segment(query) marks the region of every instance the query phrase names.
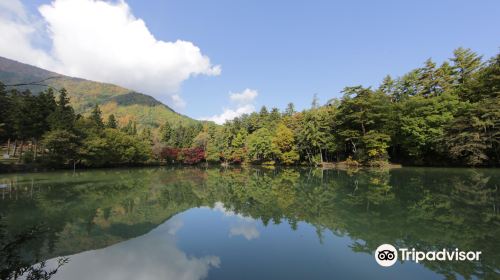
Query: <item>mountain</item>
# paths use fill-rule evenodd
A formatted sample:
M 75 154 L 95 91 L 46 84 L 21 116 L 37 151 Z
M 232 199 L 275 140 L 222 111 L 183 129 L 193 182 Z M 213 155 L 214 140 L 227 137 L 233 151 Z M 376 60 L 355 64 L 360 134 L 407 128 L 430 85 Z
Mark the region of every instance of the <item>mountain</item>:
M 96 82 L 79 78 L 70 77 L 2 57 L 0 57 L 0 82 L 7 85 L 22 84 L 30 84 L 15 87 L 20 90 L 29 89 L 32 93 L 37 93 L 44 90 L 49 86 L 57 90 L 63 88 L 67 90 L 73 107 L 77 113 L 87 114 L 95 104 L 99 104 L 105 120 L 109 114 L 114 114 L 120 125 L 125 126 L 130 120 L 136 121 L 139 127 L 143 126 L 157 128 L 167 120 L 174 124 L 184 124 L 184 125 L 196 123 L 197 121 L 186 116 L 179 114 L 169 107 L 149 95 L 144 94 L 112 84 Z

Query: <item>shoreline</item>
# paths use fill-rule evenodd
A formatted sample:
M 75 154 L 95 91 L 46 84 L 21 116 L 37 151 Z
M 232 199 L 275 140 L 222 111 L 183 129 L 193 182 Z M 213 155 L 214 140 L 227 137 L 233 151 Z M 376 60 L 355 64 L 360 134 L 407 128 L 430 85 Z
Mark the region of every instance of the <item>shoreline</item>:
M 150 163 L 127 165 L 122 165 L 95 167 L 78 167 L 74 170 L 72 166 L 54 168 L 31 164 L 23 164 L 0 164 L 0 175 L 4 174 L 27 173 L 40 173 L 60 171 L 73 171 L 77 172 L 81 171 L 92 170 L 121 169 L 129 169 L 155 167 L 189 167 L 200 168 L 204 167 L 235 168 L 244 168 L 248 167 L 261 168 L 315 168 L 325 170 L 339 170 L 346 171 L 371 169 L 372 170 L 391 170 L 411 167 L 414 168 L 449 168 L 498 169 L 500 167 L 496 166 L 468 166 L 450 165 L 446 166 L 440 165 L 408 165 L 396 163 L 387 163 L 383 165 L 372 166 L 368 165 L 350 165 L 343 162 L 325 162 L 319 165 L 282 165 L 278 164 L 274 165 L 252 164 L 235 164 L 213 163 L 206 162 L 192 165 L 180 163 L 170 164 L 156 162 L 158 163 Z

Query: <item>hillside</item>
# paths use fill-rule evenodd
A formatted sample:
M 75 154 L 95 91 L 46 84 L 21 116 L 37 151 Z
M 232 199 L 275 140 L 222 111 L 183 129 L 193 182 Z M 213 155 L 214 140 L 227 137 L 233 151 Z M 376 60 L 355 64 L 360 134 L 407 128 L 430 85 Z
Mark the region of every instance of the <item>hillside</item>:
M 162 124 L 167 120 L 172 123 L 181 124 L 193 123 L 197 121 L 176 112 L 171 108 L 150 96 L 127 89 L 116 85 L 91 81 L 83 79 L 66 76 L 15 61 L 0 56 L 0 82 L 7 85 L 26 83 L 31 83 L 41 81 L 40 85 L 34 85 L 15 87 L 21 90 L 28 89 L 35 93 L 45 90 L 49 86 L 55 89 L 59 89 L 63 88 L 67 89 L 71 102 L 77 113 L 86 114 L 95 104 L 99 104 L 105 118 L 110 114 L 114 114 L 120 125 L 125 125 L 129 120 L 136 121 L 139 127 L 146 126 L 155 128 Z

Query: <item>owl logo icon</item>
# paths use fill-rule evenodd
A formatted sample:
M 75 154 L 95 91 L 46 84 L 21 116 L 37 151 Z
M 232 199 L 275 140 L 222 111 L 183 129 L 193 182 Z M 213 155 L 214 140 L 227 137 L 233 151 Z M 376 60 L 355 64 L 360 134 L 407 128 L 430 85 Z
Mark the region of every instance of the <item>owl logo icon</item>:
M 376 262 L 380 265 L 384 267 L 389 267 L 395 264 L 397 260 L 398 256 L 396 248 L 390 244 L 384 244 L 379 246 L 376 250 L 374 255 Z

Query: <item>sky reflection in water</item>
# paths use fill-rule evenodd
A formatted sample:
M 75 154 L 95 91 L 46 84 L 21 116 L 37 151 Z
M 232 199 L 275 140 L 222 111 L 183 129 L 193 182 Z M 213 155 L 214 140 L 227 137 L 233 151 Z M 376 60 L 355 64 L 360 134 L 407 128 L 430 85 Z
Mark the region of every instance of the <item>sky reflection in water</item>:
M 7 243 L 36 226 L 36 239 L 16 245 L 14 252 L 22 257 L 8 267 L 2 266 L 3 271 L 13 271 L 44 260 L 49 260 L 48 266 L 53 268 L 58 256 L 69 256 L 70 260 L 55 275 L 53 279 L 317 279 L 416 279 L 471 278 L 498 279 L 500 265 L 499 170 L 409 168 L 386 170 L 348 172 L 335 170 L 285 169 L 281 170 L 243 169 L 150 168 L 146 169 L 86 171 L 77 173 L 61 172 L 0 176 L 0 184 L 8 186 L 0 190 L 1 242 Z M 373 257 L 373 251 L 383 242 L 423 250 L 458 248 L 462 250 L 482 250 L 481 262 L 430 262 L 418 264 L 412 262 L 398 263 L 389 268 L 379 267 Z

